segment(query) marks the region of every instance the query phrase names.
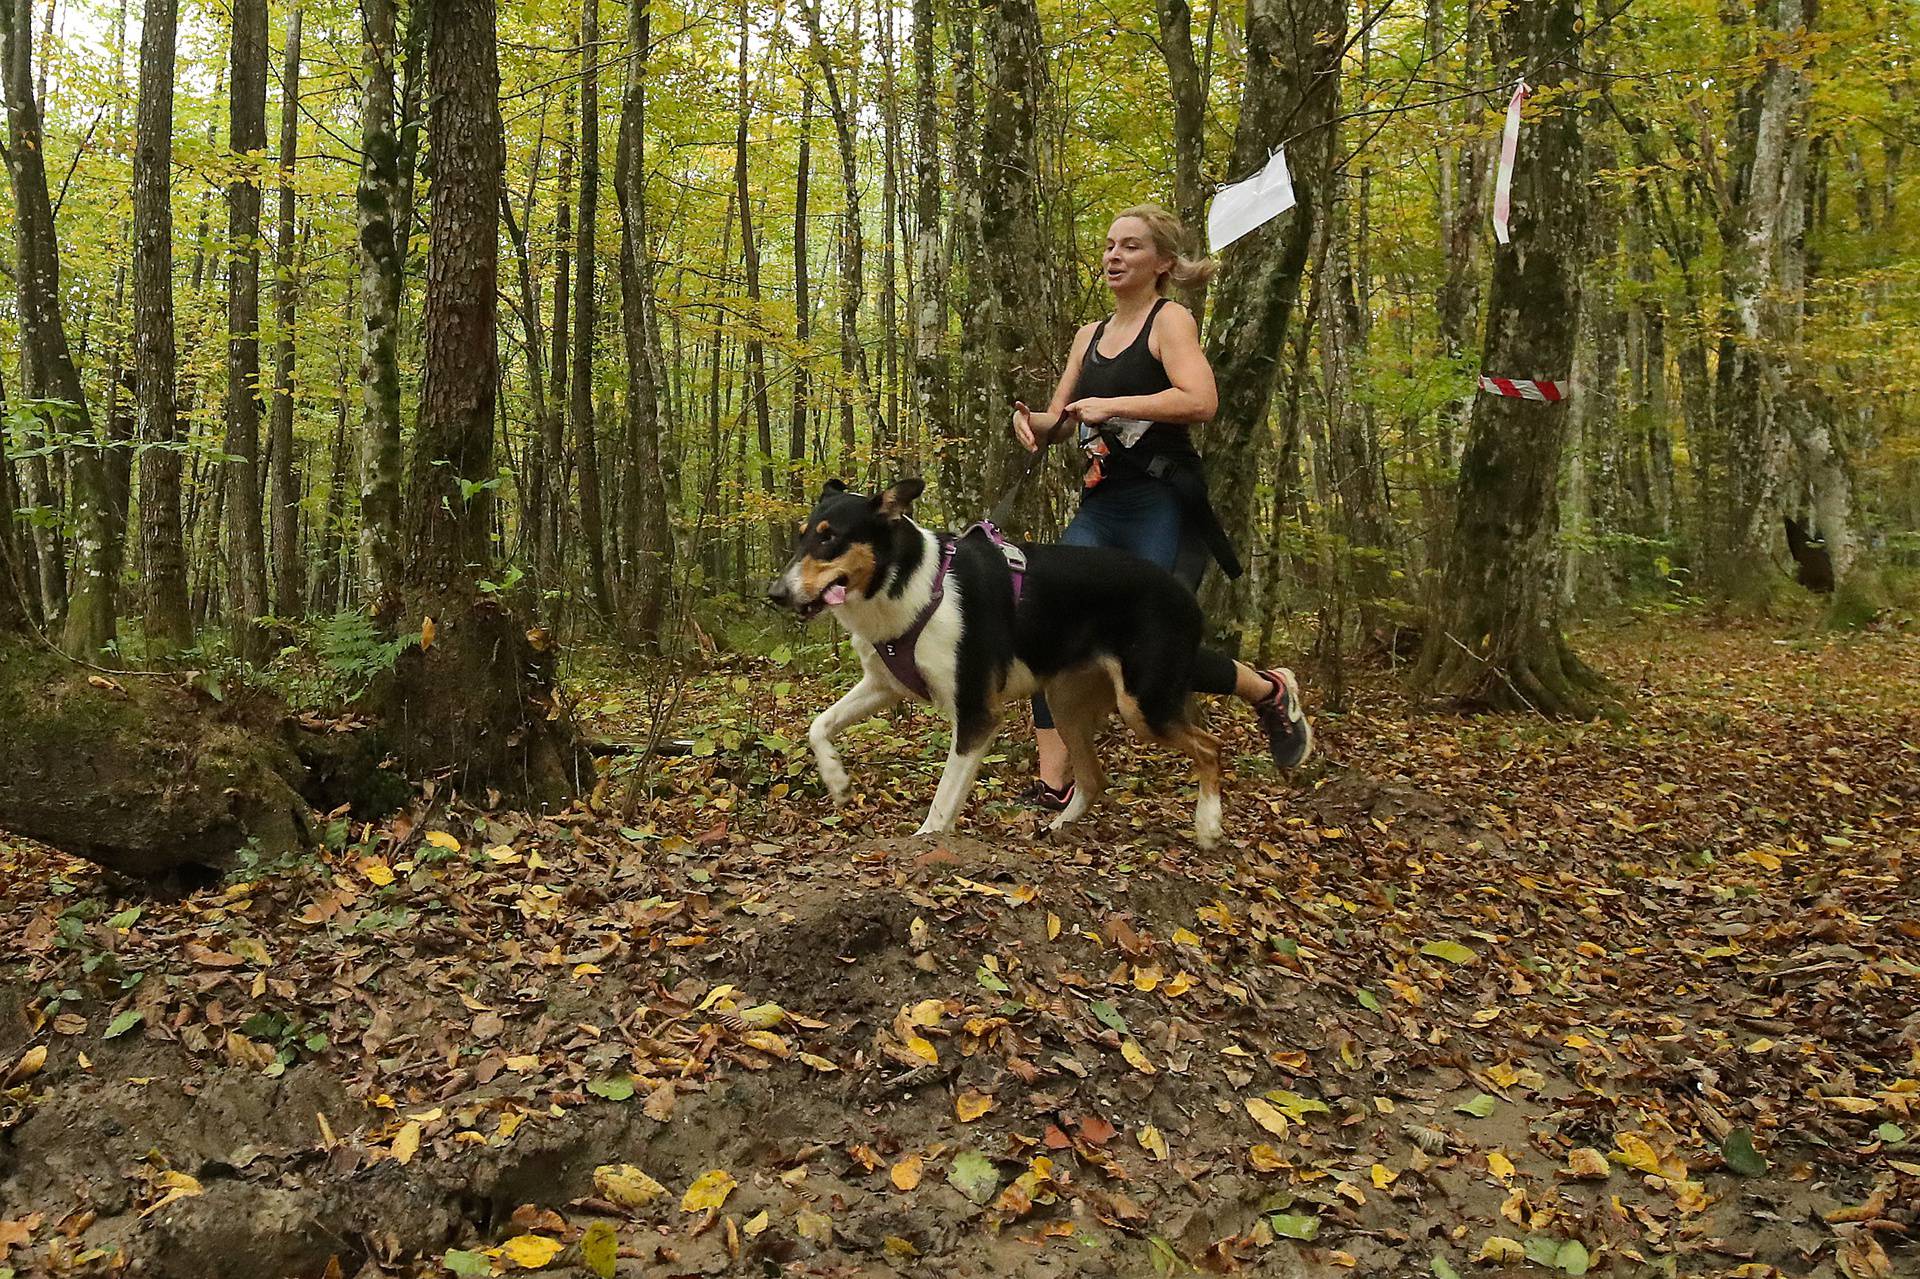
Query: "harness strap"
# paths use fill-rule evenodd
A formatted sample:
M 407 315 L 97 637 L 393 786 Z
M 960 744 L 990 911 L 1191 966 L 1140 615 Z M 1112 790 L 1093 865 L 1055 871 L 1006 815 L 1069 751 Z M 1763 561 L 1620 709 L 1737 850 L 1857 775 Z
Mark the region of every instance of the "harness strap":
M 961 539 L 980 531 L 999 549 L 1007 561 L 1016 607 L 1021 599 L 1027 565 L 1024 553 L 1006 540 L 992 521 L 981 521 L 942 545 L 941 557 L 934 578 L 929 599 L 907 630 L 894 638 L 876 645 L 876 651 L 892 676 L 911 693 L 922 701 L 931 701 L 930 691 L 916 661 L 917 642 L 944 598 L 944 585 Z

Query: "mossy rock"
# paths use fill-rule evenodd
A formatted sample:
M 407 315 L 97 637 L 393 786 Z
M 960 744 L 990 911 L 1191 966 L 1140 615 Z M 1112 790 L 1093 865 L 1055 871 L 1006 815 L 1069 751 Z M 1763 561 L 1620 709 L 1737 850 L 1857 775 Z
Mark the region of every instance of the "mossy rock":
M 129 875 L 157 879 L 188 867 L 222 867 L 249 842 L 274 855 L 307 842 L 309 809 L 295 789 L 304 771 L 290 747 L 278 707 L 240 696 L 222 705 L 167 675 L 105 678 L 42 649 L 10 641 L 0 644 L 0 827 Z

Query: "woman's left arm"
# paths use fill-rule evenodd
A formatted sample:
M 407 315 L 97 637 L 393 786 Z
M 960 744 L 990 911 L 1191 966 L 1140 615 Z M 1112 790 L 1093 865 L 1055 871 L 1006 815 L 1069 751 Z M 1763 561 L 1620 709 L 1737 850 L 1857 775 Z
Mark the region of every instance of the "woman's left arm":
M 1198 326 L 1191 312 L 1177 303 L 1162 307 L 1149 338 L 1150 350 L 1160 359 L 1173 386 L 1152 395 L 1086 398 L 1069 405 L 1067 410 L 1094 425 L 1118 416 L 1172 424 L 1197 424 L 1210 421 L 1218 409 L 1218 395 L 1213 373 L 1200 344 Z

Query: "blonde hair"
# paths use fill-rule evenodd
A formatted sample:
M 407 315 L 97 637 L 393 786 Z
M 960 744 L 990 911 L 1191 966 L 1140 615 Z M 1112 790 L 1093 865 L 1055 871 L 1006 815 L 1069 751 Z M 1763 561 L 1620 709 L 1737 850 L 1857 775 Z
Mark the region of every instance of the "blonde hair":
M 1170 283 L 1184 287 L 1196 287 L 1205 284 L 1215 272 L 1216 264 L 1211 257 L 1188 258 L 1183 251 L 1189 243 L 1188 231 L 1176 216 L 1158 204 L 1143 204 L 1125 208 L 1115 215 L 1115 221 L 1125 218 L 1138 219 L 1145 224 L 1154 247 L 1159 254 L 1172 259 L 1172 266 L 1159 274 L 1156 280 L 1156 291 L 1164 296 Z

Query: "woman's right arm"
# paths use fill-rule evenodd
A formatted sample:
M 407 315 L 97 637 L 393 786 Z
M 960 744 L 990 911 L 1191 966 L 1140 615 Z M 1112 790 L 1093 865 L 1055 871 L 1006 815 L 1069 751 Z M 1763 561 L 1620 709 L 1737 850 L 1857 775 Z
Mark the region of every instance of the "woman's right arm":
M 1089 323 L 1081 327 L 1076 334 L 1065 367 L 1046 410 L 1034 413 L 1024 402 L 1016 401 L 1014 405 L 1014 430 L 1023 445 L 1032 451 L 1054 443 L 1062 428 L 1062 411 L 1070 401 L 1086 351 L 1097 324 Z

